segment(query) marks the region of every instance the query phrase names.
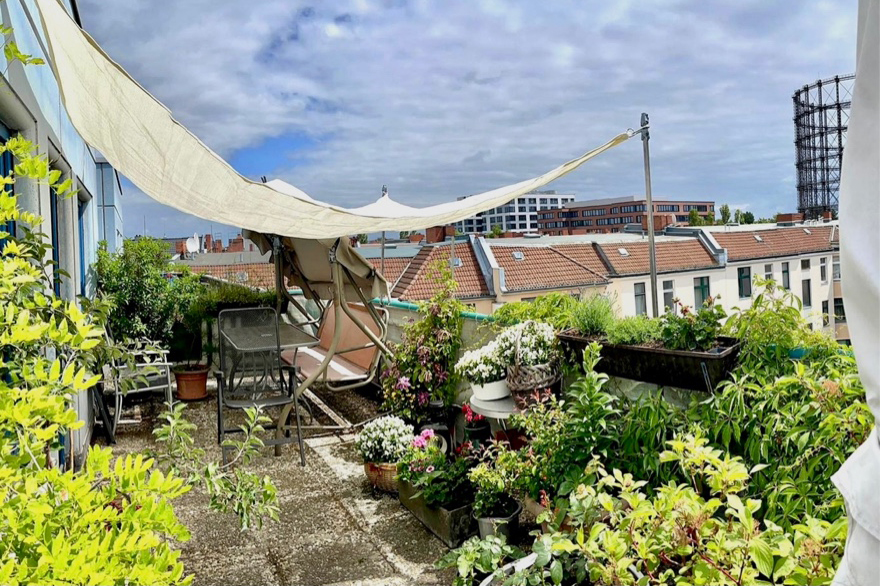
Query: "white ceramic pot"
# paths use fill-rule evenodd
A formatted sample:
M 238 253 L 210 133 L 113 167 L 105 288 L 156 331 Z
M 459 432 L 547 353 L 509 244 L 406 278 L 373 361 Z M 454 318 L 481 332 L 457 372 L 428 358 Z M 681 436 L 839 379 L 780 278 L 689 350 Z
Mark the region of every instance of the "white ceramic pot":
M 504 398 L 510 396 L 510 391 L 506 379 L 491 382 L 481 385 L 471 383 L 474 398 L 484 401 L 492 401 Z

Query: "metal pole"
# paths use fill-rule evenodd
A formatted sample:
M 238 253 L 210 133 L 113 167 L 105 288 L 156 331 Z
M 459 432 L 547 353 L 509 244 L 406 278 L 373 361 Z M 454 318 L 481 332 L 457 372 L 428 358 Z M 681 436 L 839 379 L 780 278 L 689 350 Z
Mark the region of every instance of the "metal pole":
M 654 224 L 654 212 L 652 200 L 649 146 L 649 118 L 647 113 L 641 113 L 641 126 L 640 131 L 643 144 L 647 220 L 649 247 L 650 285 L 652 309 L 654 317 L 660 317 L 657 290 L 657 276 L 655 243 Z

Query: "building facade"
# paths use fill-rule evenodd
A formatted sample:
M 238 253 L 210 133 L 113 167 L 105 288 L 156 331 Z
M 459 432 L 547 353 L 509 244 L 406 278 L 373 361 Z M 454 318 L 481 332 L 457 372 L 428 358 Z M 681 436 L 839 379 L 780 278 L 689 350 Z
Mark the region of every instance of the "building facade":
M 0 76 L 0 140 L 8 140 L 11 136 L 20 135 L 35 144 L 40 154 L 46 157 L 51 168 L 62 173 L 62 179 L 71 179 L 77 191 L 75 196 L 64 199 L 57 197 L 46 185 L 21 177 L 13 185 L 21 208 L 42 217 L 43 225 L 34 227 L 49 237 L 52 247 L 46 258 L 64 271 L 52 274 L 56 294 L 67 300 L 94 295 L 96 284 L 92 267 L 96 259 L 99 241 L 106 240 L 111 251 L 122 244 L 121 184 L 115 170 L 77 134 L 63 107 L 58 86 L 51 70 L 39 12 L 32 0 L 8 0 L 0 3 L 0 20 L 13 31 L 4 37 L 3 42 L 14 41 L 21 52 L 45 60 L 45 65 L 24 65 L 18 61 L 3 59 L 3 72 Z M 85 425 L 73 433 L 72 452 L 80 455 L 88 446 L 92 426 Z M 92 419 L 91 401 L 85 392 L 74 398 L 75 407 L 83 421 L 90 423 Z M 75 20 L 80 21 L 75 0 L 68 0 L 63 3 Z M 7 175 L 15 162 L 8 153 L 0 165 Z M 7 226 L 19 235 L 24 226 Z
M 538 228 L 538 218 L 540 213 L 546 210 L 558 209 L 567 204 L 575 201 L 575 196 L 571 194 L 559 194 L 554 190 L 530 192 L 509 202 L 503 206 L 483 212 L 454 224 L 456 230 L 466 234 L 487 233 L 492 231 L 495 226 L 499 227 L 502 232 L 518 232 L 522 233 L 534 231 Z M 466 199 L 467 195 L 458 199 Z
M 552 235 L 571 235 L 595 233 L 613 233 L 622 232 L 626 224 L 640 224 L 645 221 L 647 208 L 645 199 L 639 195 L 578 202 L 573 201 L 565 204 L 562 209 L 540 212 L 537 219 L 538 231 L 543 234 Z M 711 212 L 714 216 L 715 208 L 714 201 L 653 200 L 654 214 L 673 216 L 677 224 L 687 224 L 691 210 L 695 209 L 701 218 L 705 220 Z

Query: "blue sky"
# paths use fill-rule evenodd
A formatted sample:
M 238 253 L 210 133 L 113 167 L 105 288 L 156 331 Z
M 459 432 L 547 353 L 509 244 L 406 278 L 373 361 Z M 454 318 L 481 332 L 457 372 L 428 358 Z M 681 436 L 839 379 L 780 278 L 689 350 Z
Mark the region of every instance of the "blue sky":
M 656 197 L 713 200 L 764 215 L 796 208 L 791 94 L 801 85 L 854 70 L 856 1 L 621 2 L 565 1 L 550 2 L 359 0 L 310 3 L 293 0 L 191 0 L 156 4 L 154 0 L 79 0 L 84 26 L 104 48 L 183 123 L 245 176 L 285 179 L 318 199 L 346 206 L 360 206 L 377 198 L 384 183 L 394 198 L 417 207 L 488 189 L 536 175 L 638 124 L 641 111 L 651 113 L 653 186 Z M 643 193 L 641 145 L 631 140 L 549 186 L 585 199 Z M 145 218 L 148 234 L 174 236 L 213 231 L 227 237 L 238 229 L 205 222 L 154 202 L 127 183 L 124 212 L 127 236 L 141 233 Z

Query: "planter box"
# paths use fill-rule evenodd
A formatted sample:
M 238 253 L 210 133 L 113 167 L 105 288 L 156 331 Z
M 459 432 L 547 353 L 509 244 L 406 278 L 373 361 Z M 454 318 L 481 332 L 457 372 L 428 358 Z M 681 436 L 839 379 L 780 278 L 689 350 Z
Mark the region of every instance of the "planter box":
M 456 509 L 448 510 L 444 508 L 432 508 L 428 507 L 421 496 L 415 498 L 411 497 L 418 492 L 414 487 L 405 481 L 398 480 L 399 499 L 401 503 L 436 536 L 448 547 L 453 548 L 460 545 L 468 538 L 476 534 L 476 527 L 472 512 L 472 506 L 469 504 Z
M 615 377 L 625 378 L 663 386 L 712 392 L 721 381 L 725 380 L 736 366 L 740 345 L 735 339 L 722 337 L 718 339 L 720 346 L 708 352 L 670 350 L 662 348 L 652 348 L 637 346 L 618 345 L 603 343 L 600 361 L 597 365 L 596 370 Z M 579 355 L 592 340 L 583 337 L 570 330 L 557 335 L 563 347 Z M 707 388 L 706 375 L 709 379 L 709 387 Z

